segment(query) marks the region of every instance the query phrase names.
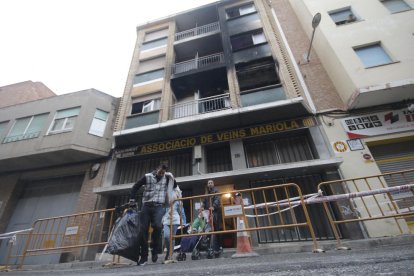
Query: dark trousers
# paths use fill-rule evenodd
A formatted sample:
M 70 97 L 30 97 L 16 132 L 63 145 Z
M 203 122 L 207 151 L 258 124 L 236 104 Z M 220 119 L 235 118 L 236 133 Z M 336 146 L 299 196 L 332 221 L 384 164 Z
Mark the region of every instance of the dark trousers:
M 141 246 L 141 257 L 146 258 L 148 257 L 148 246 L 149 226 L 151 225 L 153 229 L 152 236 L 152 254 L 160 254 L 162 251 L 162 229 L 163 227 L 162 222 L 162 218 L 165 212 L 164 204 L 152 204 L 144 203 L 142 207 L 141 212 L 140 238 L 139 238 Z
M 222 229 L 222 216 L 221 212 L 214 212 L 213 210 L 213 221 L 214 231 L 221 231 Z M 218 234 L 214 234 L 216 235 L 212 235 L 212 249 L 217 252 L 220 251 L 220 247 L 222 247 L 222 235 Z

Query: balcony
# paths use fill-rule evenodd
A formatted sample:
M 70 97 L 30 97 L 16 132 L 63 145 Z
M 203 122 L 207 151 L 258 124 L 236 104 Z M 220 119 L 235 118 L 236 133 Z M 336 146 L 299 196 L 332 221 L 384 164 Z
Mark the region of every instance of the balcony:
M 243 91 L 241 94 L 241 102 L 243 107 L 251 106 L 266 103 L 274 102 L 284 100 L 286 100 L 286 96 L 283 89 L 282 85 L 278 85 L 276 86 L 272 86 L 264 87 L 256 89 L 252 89 L 247 91 Z
M 235 64 L 251 62 L 252 61 L 271 57 L 272 56 L 270 46 L 267 44 L 262 44 L 256 46 L 244 49 L 233 53 L 233 61 Z
M 175 34 L 175 41 L 181 41 L 187 39 L 194 38 L 199 36 L 208 35 L 220 32 L 220 27 L 219 22 L 215 22 L 210 24 L 209 24 L 199 27 L 197 27 L 181 32 Z
M 208 97 L 198 100 L 181 103 L 176 104 L 171 106 L 170 111 L 170 118 L 175 119 L 192 116 L 194 115 L 217 111 L 231 108 L 230 102 L 230 98 L 229 93 Z
M 172 68 L 172 74 L 178 74 L 182 73 L 203 68 L 207 68 L 216 65 L 224 64 L 224 54 L 222 53 L 217 53 L 210 55 L 201 57 L 174 64 Z
M 123 129 L 128 129 L 145 126 L 148 125 L 157 124 L 159 119 L 159 110 L 156 111 L 141 113 L 137 115 L 129 116 L 126 120 L 125 128 Z

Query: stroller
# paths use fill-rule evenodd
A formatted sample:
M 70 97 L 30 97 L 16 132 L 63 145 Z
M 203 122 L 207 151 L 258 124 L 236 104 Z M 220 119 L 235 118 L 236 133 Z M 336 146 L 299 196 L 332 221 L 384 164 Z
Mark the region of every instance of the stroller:
M 199 236 L 190 236 L 182 238 L 178 250 L 179 248 L 177 259 L 179 261 L 186 261 L 186 253 L 191 252 L 191 260 L 201 260 L 201 252 L 206 252 L 208 260 L 214 258 L 214 252 L 212 248 L 212 235 L 201 235 Z M 212 219 L 210 214 L 210 217 L 207 216 L 207 222 L 202 230 L 203 234 L 204 233 L 210 232 L 212 228 L 210 222 Z M 185 232 L 190 232 L 187 226 L 187 231 Z

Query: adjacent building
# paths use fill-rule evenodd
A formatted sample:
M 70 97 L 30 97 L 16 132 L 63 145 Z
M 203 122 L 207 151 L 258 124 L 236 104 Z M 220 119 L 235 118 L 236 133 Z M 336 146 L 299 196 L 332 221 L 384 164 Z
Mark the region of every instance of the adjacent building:
M 45 98 L 56 96 L 56 94 L 45 85 L 40 82 L 27 81 L 0 87 L 0 108 L 13 105 Z
M 0 108 L 0 115 L 0 232 L 10 232 L 30 228 L 33 222 L 37 219 L 95 210 L 100 208 L 99 198 L 93 191 L 93 187 L 100 186 L 104 169 L 112 148 L 113 123 L 117 109 L 119 99 L 93 89 L 57 96 L 49 96 L 25 102 L 23 98 L 18 104 Z M 59 262 L 60 255 L 44 255 L 42 260 L 33 260 L 37 263 Z M 6 247 L 7 243 L 1 243 L 0 260 L 4 264 L 7 251 Z M 31 89 L 21 91 L 22 86 L 18 83 L 19 94 L 30 98 Z M 3 97 L 13 97 L 13 95 L 4 94 Z
M 314 15 L 320 13 L 322 17 L 320 25 L 316 28 L 311 59 L 309 64 L 320 62 L 328 74 L 339 96 L 345 105 L 342 109 L 327 105 L 327 111 L 317 115 L 336 155 L 344 158 L 340 168 L 343 178 L 352 178 L 414 168 L 414 54 L 412 50 L 414 46 L 413 28 L 414 24 L 414 0 L 378 0 L 356 1 L 352 0 L 334 1 L 323 0 L 319 1 L 288 0 L 290 1 L 271 1 L 278 16 L 283 17 L 280 6 L 287 5 L 291 7 L 307 37 L 311 37 L 313 30 L 311 22 Z M 395 232 L 387 228 L 376 225 L 369 230 L 372 237 L 386 235 Z M 307 66 L 300 57 L 301 52 L 292 47 L 304 71 Z M 413 234 L 414 230 L 413 222 L 409 221 Z M 413 173 L 410 178 L 414 178 Z

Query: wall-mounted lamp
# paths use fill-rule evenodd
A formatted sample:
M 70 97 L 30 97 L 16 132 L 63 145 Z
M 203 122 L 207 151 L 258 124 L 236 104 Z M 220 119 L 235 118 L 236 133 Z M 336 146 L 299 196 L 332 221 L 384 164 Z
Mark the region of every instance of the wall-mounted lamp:
M 313 18 L 312 21 L 312 26 L 313 30 L 311 39 L 309 48 L 305 59 L 306 63 L 308 63 L 309 62 L 310 52 L 312 45 L 316 28 L 317 28 L 321 20 L 321 15 L 320 13 L 316 13 Z
M 96 163 L 92 165 L 89 171 L 89 178 L 91 179 L 95 178 L 98 173 L 101 166 L 101 164 L 100 163 Z

